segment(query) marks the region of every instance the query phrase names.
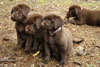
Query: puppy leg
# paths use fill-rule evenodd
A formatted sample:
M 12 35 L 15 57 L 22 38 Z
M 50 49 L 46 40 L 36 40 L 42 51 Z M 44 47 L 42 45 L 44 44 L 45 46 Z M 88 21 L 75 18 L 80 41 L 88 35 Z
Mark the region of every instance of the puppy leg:
M 39 44 L 38 43 L 37 39 L 34 39 L 34 41 L 32 51 L 36 52 L 38 49 Z
M 39 50 L 40 52 L 39 57 L 43 58 L 44 56 L 44 42 L 42 42 L 39 46 Z
M 62 67 L 64 67 L 64 66 L 66 63 L 66 50 L 65 52 L 62 48 L 60 55 L 61 53 L 61 58 L 60 63 Z
M 44 42 L 45 40 L 44 45 L 44 63 L 47 64 L 50 59 L 50 50 L 48 44 L 48 38 L 49 38 L 47 34 L 47 31 L 45 31 L 44 34 Z
M 50 59 L 50 52 L 48 44 L 46 44 L 44 45 L 45 53 L 44 63 L 47 64 Z
M 74 19 L 76 24 L 78 25 L 82 25 L 87 23 L 83 21 L 85 20 L 83 19 L 78 20 Z
M 27 41 L 26 39 L 25 50 L 26 53 L 30 53 L 31 52 L 32 40 L 33 42 L 32 36 L 28 36 Z
M 21 38 L 21 34 L 17 32 L 17 43 L 15 47 L 14 46 L 13 50 L 17 51 L 21 49 L 24 42 L 25 41 Z

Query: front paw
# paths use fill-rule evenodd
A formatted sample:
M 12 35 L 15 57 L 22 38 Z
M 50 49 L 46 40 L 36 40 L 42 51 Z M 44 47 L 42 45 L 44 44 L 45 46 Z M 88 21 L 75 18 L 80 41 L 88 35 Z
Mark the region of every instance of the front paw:
M 12 49 L 15 51 L 17 51 L 21 49 L 22 47 L 18 45 L 17 45 Z
M 51 59 L 49 57 L 45 57 L 44 62 L 46 64 L 48 64 L 48 61 Z
M 65 65 L 65 61 L 60 61 L 60 63 L 61 67 L 64 67 Z
M 41 58 L 45 57 L 43 55 L 43 52 L 40 52 L 39 57 Z
M 25 49 L 25 53 L 28 54 L 32 53 L 31 52 L 31 50 L 29 49 Z

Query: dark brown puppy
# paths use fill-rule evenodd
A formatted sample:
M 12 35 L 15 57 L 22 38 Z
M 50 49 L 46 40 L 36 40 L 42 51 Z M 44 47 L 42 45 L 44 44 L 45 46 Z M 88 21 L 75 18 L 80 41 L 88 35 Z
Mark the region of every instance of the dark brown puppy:
M 24 45 L 25 47 L 25 52 L 29 52 L 31 47 L 33 37 L 32 39 L 32 35 L 27 34 L 25 33 L 25 29 L 26 23 L 25 25 L 27 17 L 27 16 L 30 10 L 29 6 L 28 6 L 24 4 L 18 4 L 16 5 L 12 8 L 11 15 L 12 22 L 13 21 L 17 22 L 15 24 L 17 35 L 17 44 L 15 48 L 14 49 L 14 50 L 18 50 L 22 48 Z
M 94 25 L 99 25 L 100 27 L 100 11 L 98 10 L 93 10 L 85 9 L 81 9 L 81 7 L 77 5 L 71 5 L 73 6 L 69 7 L 69 10 L 67 14 L 67 18 L 69 19 L 70 17 L 74 17 L 74 19 L 76 23 L 76 24 L 83 25 L 81 24 Z
M 37 13 L 30 13 L 28 16 L 27 22 L 28 21 L 26 24 L 26 28 L 25 29 L 26 33 L 30 34 L 34 36 L 34 40 L 33 49 L 32 49 L 35 53 L 38 49 L 39 51 L 39 45 L 44 43 L 43 40 L 44 42 L 43 38 L 44 40 L 44 31 L 41 27 L 41 24 L 43 17 L 41 14 Z M 42 49 L 43 49 L 43 48 L 42 47 Z
M 63 66 L 61 67 L 65 67 L 64 66 L 66 62 L 66 59 L 67 61 L 69 57 L 70 57 L 72 49 L 73 44 L 72 40 L 72 36 L 71 32 L 66 28 L 61 26 L 64 24 L 64 23 L 61 17 L 55 14 L 49 14 L 45 16 L 42 23 L 41 24 L 43 27 L 47 32 L 45 34 L 45 45 L 44 43 L 45 49 L 45 58 L 44 59 L 46 64 L 48 62 L 50 58 L 50 54 L 54 54 L 58 55 L 60 59 L 60 64 Z

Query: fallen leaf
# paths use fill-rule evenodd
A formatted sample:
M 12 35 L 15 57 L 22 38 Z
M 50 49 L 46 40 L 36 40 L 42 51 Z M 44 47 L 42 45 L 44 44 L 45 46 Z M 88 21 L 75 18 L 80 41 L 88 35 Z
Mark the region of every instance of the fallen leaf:
M 9 41 L 11 39 L 7 38 L 3 38 L 4 41 Z
M 40 52 L 41 51 L 38 51 L 34 54 L 33 55 L 35 58 Z

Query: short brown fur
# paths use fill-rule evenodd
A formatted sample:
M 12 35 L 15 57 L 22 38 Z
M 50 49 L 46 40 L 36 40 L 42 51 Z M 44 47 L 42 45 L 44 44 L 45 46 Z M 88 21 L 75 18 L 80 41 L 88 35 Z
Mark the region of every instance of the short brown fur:
M 54 54 L 59 57 L 60 61 L 60 65 L 61 63 L 62 67 L 64 67 L 64 66 L 66 62 L 66 58 L 68 60 L 71 54 L 73 44 L 72 40 L 72 36 L 71 33 L 67 28 L 63 27 L 64 22 L 63 21 L 61 17 L 55 14 L 49 14 L 45 16 L 43 21 L 41 25 L 43 26 L 44 30 L 46 30 L 45 37 L 45 42 L 44 46 L 45 50 L 45 55 L 44 62 L 47 63 L 48 63 L 48 62 L 50 58 L 51 54 Z M 56 30 L 60 28 L 61 26 L 61 30 L 57 32 L 52 35 L 51 36 L 50 31 L 52 33 L 56 31 Z
M 27 20 L 26 21 L 27 17 L 27 16 L 30 10 L 30 7 L 25 4 L 19 4 L 15 5 L 12 9 L 11 14 L 11 20 L 16 22 L 15 25 L 16 30 L 17 34 L 17 44 L 15 48 L 13 49 L 16 50 L 20 50 L 24 45 L 25 47 L 25 52 L 30 52 L 31 47 L 33 39 L 33 36 L 29 34 L 25 33 L 26 22 Z
M 73 6 L 69 7 L 69 10 L 67 14 L 67 18 L 69 19 L 70 17 L 74 17 L 74 19 L 76 23 L 77 24 L 82 25 L 85 24 L 90 25 L 94 26 L 92 25 L 96 25 L 100 26 L 100 10 L 93 10 L 85 9 L 81 9 L 81 7 L 77 5 L 71 5 Z

